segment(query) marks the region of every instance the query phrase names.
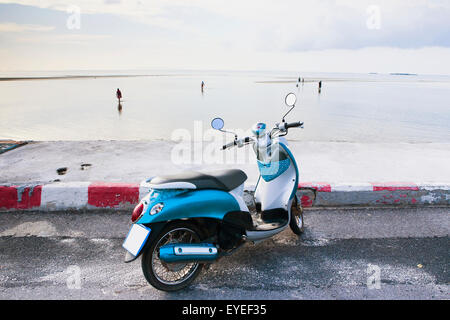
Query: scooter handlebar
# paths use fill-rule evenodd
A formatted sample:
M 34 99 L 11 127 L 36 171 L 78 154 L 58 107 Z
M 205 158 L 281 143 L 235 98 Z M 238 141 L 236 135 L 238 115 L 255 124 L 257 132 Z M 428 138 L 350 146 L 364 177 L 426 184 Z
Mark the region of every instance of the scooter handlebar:
M 222 150 L 224 150 L 226 149 L 237 145 L 238 147 L 242 147 L 244 144 L 249 143 L 253 140 L 249 137 L 245 137 L 245 138 L 237 140 L 234 140 L 234 141 L 222 146 Z
M 235 141 L 229 143 L 225 145 L 223 145 L 222 150 L 224 150 L 233 146 L 237 144 L 236 140 L 233 140 Z
M 304 123 L 299 121 L 298 122 L 288 123 L 287 123 L 285 127 L 286 127 L 287 130 L 289 128 L 302 127 Z

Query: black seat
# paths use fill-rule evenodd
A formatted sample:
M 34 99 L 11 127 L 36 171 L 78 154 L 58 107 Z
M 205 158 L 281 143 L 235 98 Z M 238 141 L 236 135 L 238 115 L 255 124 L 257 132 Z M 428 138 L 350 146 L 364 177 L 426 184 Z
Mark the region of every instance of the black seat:
M 157 176 L 150 180 L 149 182 L 157 188 L 157 185 L 168 184 L 166 183 L 186 182 L 195 185 L 196 189 L 215 189 L 227 191 L 231 191 L 245 182 L 248 176 L 242 170 L 236 169 L 230 169 L 228 170 L 224 170 L 201 173 L 202 172 L 188 172 L 172 175 Z

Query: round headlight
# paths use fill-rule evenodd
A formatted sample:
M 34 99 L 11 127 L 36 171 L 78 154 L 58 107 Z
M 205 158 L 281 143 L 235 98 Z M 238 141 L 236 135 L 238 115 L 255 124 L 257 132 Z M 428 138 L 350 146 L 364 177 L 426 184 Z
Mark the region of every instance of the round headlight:
M 152 207 L 150 211 L 150 214 L 153 215 L 157 214 L 163 209 L 164 205 L 163 203 L 158 203 Z

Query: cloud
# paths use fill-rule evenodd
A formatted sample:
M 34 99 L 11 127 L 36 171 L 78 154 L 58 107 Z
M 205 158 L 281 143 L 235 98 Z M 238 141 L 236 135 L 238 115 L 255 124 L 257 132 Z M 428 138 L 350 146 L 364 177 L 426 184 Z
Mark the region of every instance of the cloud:
M 12 33 L 33 32 L 46 32 L 54 30 L 56 28 L 53 26 L 47 26 L 39 25 L 27 24 L 5 23 L 0 23 L 0 32 L 4 33 L 8 33 L 12 32 Z
M 450 47 L 450 0 L 323 0 L 316 1 L 308 0 L 287 0 L 283 1 L 269 0 L 191 0 L 187 2 L 183 0 L 124 1 L 114 0 L 80 0 L 76 1 L 50 0 L 0 0 L 0 3 L 11 2 L 66 12 L 69 5 L 77 5 L 83 14 L 105 14 L 116 15 L 127 19 L 131 22 L 155 26 L 169 30 L 177 31 L 192 37 L 193 42 L 200 38 L 225 45 L 240 46 L 257 50 L 296 51 L 330 49 L 353 49 L 384 46 L 403 48 L 420 48 L 426 46 L 437 46 Z M 379 8 L 379 27 L 371 30 L 368 26 L 368 20 L 373 18 L 373 13 L 367 10 L 371 7 Z M 221 22 L 227 29 L 217 26 L 212 19 Z
M 0 43 L 0 48 L 7 46 L 12 56 L 21 50 L 28 52 L 39 49 L 38 43 L 54 44 L 54 52 L 79 54 L 86 52 L 86 44 L 90 45 L 89 49 L 90 59 L 84 59 L 79 63 L 89 63 L 97 57 L 96 64 L 108 65 L 112 60 L 119 60 L 126 64 L 154 66 L 212 68 L 228 67 L 237 68 L 275 68 L 297 66 L 302 68 L 321 65 L 328 70 L 333 70 L 335 63 L 339 68 L 352 70 L 353 61 L 359 60 L 358 68 L 363 70 L 365 64 L 376 71 L 391 63 L 387 60 L 393 56 L 398 64 L 404 60 L 414 66 L 427 65 L 429 70 L 437 70 L 436 61 L 442 61 L 450 46 L 450 0 L 244 0 L 151 0 L 0 0 L 0 31 L 7 34 Z M 81 29 L 67 30 L 68 7 L 78 6 L 81 13 Z M 24 33 L 34 31 L 52 31 L 35 37 Z M 428 56 L 427 61 L 413 62 L 408 57 L 424 58 Z M 373 28 L 374 11 L 368 8 L 375 8 L 379 16 Z M 379 64 L 369 65 L 381 56 Z M 54 29 L 43 25 L 55 25 Z M 14 44 L 19 44 L 14 52 Z
M 79 7 L 83 13 L 90 14 L 111 14 L 131 16 L 134 15 L 138 16 L 142 14 L 148 15 L 161 13 L 161 9 L 167 1 L 162 0 L 144 1 L 128 0 L 126 1 L 114 0 L 37 0 L 0 0 L 0 3 L 10 4 L 13 3 L 17 4 L 37 7 L 39 8 L 55 10 L 66 12 L 68 7 L 75 6 Z
M 427 46 L 437 46 L 450 47 L 450 1 L 400 0 L 353 0 L 291 1 L 280 1 L 262 0 L 257 2 L 247 1 L 242 5 L 232 0 L 225 1 L 215 1 L 210 4 L 202 2 L 210 11 L 230 17 L 241 23 L 242 27 L 236 38 L 245 37 L 247 42 L 253 42 L 259 50 L 292 51 L 336 49 L 356 49 L 368 47 L 378 47 L 419 48 Z M 376 8 L 378 12 L 378 28 L 371 28 L 369 23 L 374 14 L 369 8 Z
M 108 35 L 97 35 L 75 34 L 65 34 L 63 35 L 57 34 L 53 35 L 44 35 L 29 37 L 29 36 L 19 37 L 15 38 L 18 43 L 41 44 L 47 44 L 56 45 L 60 44 L 83 45 L 91 45 L 97 43 L 99 41 L 112 38 L 112 36 Z

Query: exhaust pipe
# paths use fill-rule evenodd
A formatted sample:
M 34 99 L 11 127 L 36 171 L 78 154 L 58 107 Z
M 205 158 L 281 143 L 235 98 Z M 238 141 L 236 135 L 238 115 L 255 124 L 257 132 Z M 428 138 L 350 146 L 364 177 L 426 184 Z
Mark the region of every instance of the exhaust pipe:
M 160 260 L 170 263 L 171 262 L 184 262 L 207 261 L 212 261 L 218 259 L 218 250 L 216 246 L 212 244 L 206 243 L 179 243 L 175 244 L 169 244 L 162 246 L 159 250 L 159 256 Z

